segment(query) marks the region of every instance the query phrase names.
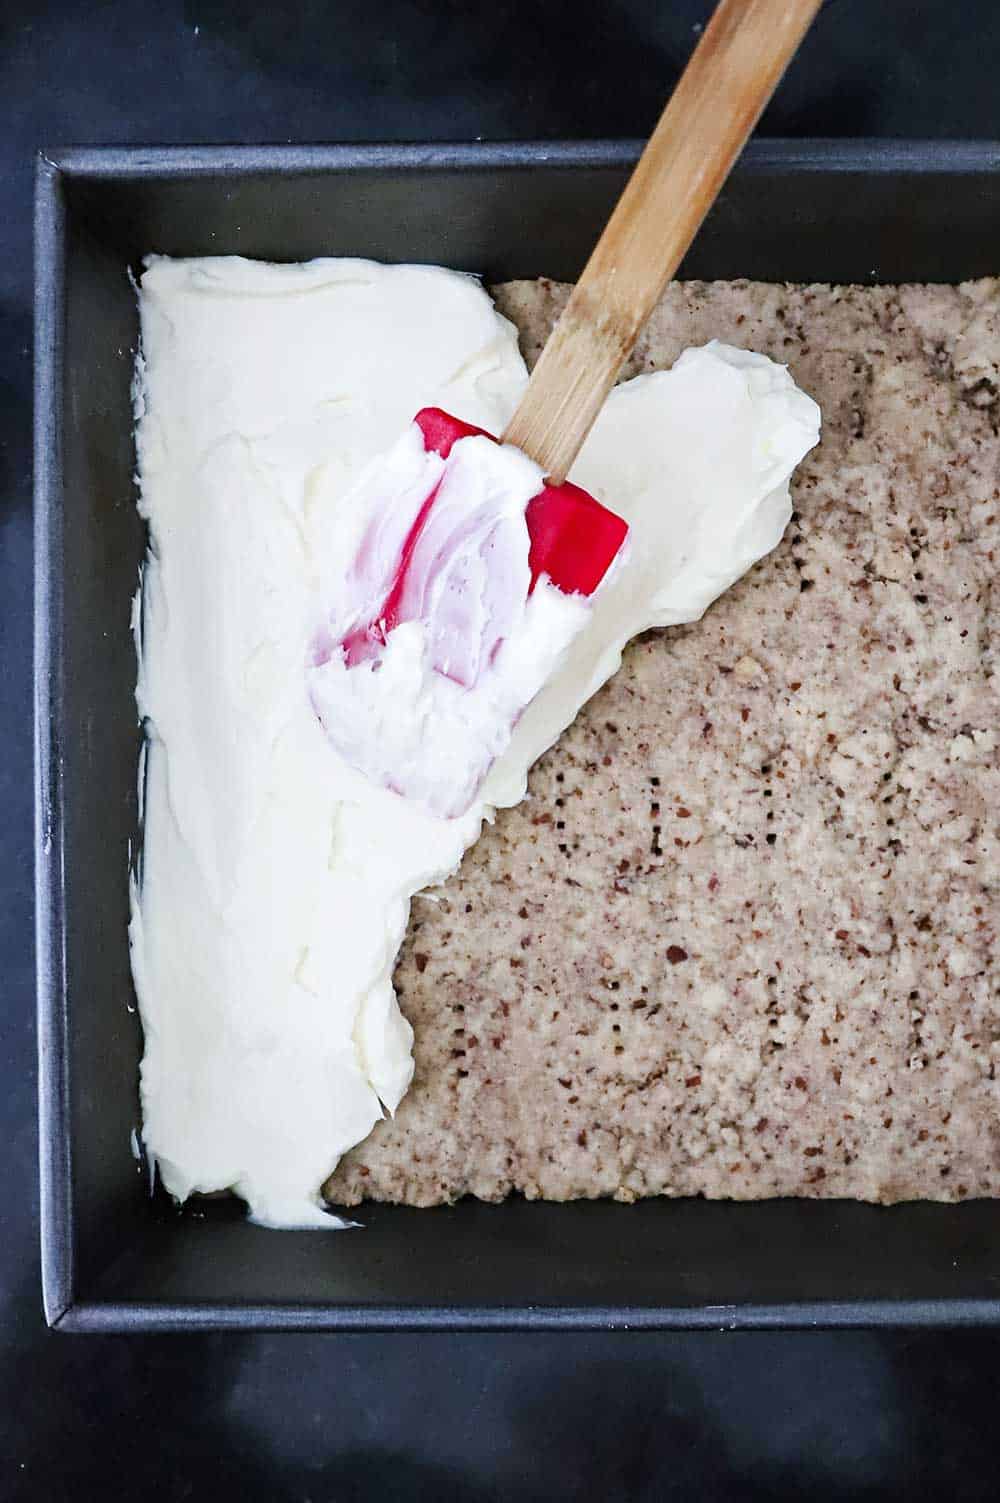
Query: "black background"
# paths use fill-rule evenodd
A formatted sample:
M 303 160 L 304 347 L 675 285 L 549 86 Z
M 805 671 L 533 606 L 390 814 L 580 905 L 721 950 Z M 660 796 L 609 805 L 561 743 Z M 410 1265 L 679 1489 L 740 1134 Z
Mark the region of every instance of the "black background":
M 34 150 L 60 144 L 550 138 L 646 135 L 710 8 L 699 0 L 423 0 L 279 0 L 242 4 L 227 0 L 0 2 L 0 998 L 0 1131 L 0 1497 L 15 1499 L 110 1498 L 324 1500 L 775 1498 L 996 1498 L 995 1426 L 997 1339 L 992 1333 L 719 1335 L 64 1337 L 44 1330 L 38 1278 L 32 918 L 30 560 L 30 199 Z M 766 135 L 998 136 L 1000 25 L 995 0 L 830 0 L 762 123 Z

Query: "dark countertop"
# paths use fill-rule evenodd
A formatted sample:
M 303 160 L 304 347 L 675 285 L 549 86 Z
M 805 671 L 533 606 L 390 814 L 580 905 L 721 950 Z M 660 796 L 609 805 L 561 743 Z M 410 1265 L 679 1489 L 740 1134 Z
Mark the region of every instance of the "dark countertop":
M 42 144 L 320 141 L 645 135 L 710 6 L 696 0 L 504 0 L 481 6 L 437 0 L 338 1 L 162 0 L 158 5 L 9 0 L 0 17 L 0 90 L 6 120 L 0 150 L 0 706 L 0 962 L 4 979 L 0 1277 L 3 1328 L 0 1486 L 7 1498 L 200 1498 L 211 1491 L 272 1499 L 643 1498 L 943 1497 L 994 1497 L 993 1333 L 720 1335 L 64 1337 L 43 1328 L 38 1277 L 32 916 L 30 556 L 31 155 Z M 764 133 L 792 135 L 996 136 L 999 22 L 994 0 L 831 0 L 763 122 Z

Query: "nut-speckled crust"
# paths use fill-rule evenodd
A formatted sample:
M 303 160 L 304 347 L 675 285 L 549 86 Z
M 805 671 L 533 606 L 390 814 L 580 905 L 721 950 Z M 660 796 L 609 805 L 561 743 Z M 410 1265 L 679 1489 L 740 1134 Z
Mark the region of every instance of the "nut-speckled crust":
M 877 289 L 691 283 L 670 288 L 624 374 L 668 366 L 683 347 L 717 337 L 779 358 L 823 408 L 824 438 L 794 479 L 795 517 L 781 546 L 692 627 L 647 635 L 531 776 L 529 799 L 498 817 L 436 900 L 418 898 L 396 975 L 402 1006 L 416 1029 L 416 1080 L 397 1114 L 348 1155 L 325 1188 L 338 1204 L 373 1198 L 426 1206 L 471 1194 L 482 1198 L 698 1195 L 747 1199 L 782 1195 L 948 1200 L 1000 1194 L 1000 676 L 1000 281 Z M 544 281 L 505 285 L 495 295 L 534 361 L 568 288 Z

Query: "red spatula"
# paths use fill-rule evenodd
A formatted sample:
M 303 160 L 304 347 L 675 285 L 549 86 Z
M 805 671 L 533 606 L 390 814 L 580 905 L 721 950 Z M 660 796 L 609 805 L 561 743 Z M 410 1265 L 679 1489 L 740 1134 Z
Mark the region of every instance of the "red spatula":
M 352 502 L 364 513 L 365 525 L 355 561 L 316 640 L 309 670 L 313 704 L 335 748 L 364 774 L 445 818 L 469 808 L 492 762 L 508 743 L 517 718 L 556 667 L 588 616 L 587 604 L 627 545 L 626 523 L 565 478 L 640 331 L 686 251 L 822 0 L 721 0 L 532 374 L 520 404 L 500 442 L 438 409 L 424 409 L 393 451 L 364 475 Z

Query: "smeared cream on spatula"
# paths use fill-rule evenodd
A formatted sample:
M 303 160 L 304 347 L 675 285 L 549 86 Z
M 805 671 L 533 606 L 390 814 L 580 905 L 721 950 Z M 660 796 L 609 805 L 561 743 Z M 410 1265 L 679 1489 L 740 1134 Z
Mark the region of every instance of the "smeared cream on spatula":
M 453 818 L 468 810 L 488 770 L 506 748 L 519 716 L 555 671 L 589 616 L 591 598 L 620 554 L 628 529 L 624 521 L 573 484 L 547 485 L 540 468 L 511 445 L 498 445 L 485 431 L 436 409 L 424 409 L 386 457 L 369 467 L 344 505 L 359 521 L 358 547 L 339 581 L 332 610 L 313 641 L 309 672 L 310 692 L 318 714 L 337 752 L 377 783 L 413 800 L 431 814 Z

